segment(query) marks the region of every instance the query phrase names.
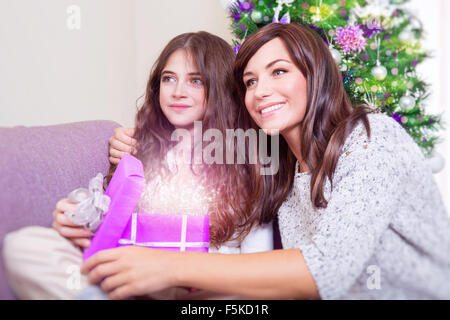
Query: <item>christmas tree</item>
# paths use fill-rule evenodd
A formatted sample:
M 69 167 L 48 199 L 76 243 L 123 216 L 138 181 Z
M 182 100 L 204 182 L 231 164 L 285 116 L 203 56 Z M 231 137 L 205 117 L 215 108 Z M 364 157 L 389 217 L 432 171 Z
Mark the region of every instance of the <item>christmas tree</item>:
M 232 20 L 232 30 L 235 37 L 234 43 L 236 53 L 244 40 L 258 29 L 270 23 L 296 23 L 310 26 L 318 32 L 328 46 L 341 71 L 345 88 L 354 105 L 367 104 L 376 111 L 384 113 L 393 118 L 403 126 L 427 156 L 431 155 L 436 144 L 439 140 L 437 133 L 442 127 L 440 116 L 427 114 L 425 108 L 428 95 L 428 85 L 422 80 L 416 71 L 417 65 L 430 56 L 421 45 L 423 30 L 421 23 L 404 8 L 405 0 L 236 0 L 225 0 Z

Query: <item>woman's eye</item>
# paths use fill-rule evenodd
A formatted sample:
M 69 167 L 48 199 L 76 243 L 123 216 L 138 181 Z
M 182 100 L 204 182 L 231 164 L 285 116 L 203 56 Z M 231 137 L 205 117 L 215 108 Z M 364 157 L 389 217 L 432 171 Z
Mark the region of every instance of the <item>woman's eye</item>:
M 256 83 L 256 80 L 254 79 L 249 79 L 251 80 L 247 80 L 245 83 L 246 87 L 248 88 L 252 86 Z
M 287 70 L 280 69 L 278 69 L 274 71 L 274 75 L 281 75 L 287 72 L 285 71 Z

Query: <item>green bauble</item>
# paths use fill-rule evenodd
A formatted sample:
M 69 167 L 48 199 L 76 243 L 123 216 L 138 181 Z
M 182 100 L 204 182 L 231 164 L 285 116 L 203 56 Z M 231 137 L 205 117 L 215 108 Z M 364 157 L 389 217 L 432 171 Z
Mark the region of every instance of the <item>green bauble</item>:
M 258 24 L 262 22 L 263 20 L 263 14 L 262 12 L 258 10 L 254 10 L 251 14 L 251 18 L 254 23 Z

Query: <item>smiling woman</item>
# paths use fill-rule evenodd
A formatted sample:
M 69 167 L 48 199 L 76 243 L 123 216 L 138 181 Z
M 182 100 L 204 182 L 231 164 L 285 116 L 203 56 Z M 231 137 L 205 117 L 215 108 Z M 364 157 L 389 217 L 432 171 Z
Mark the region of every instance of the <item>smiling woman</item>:
M 380 114 L 372 114 L 367 106 L 352 106 L 345 92 L 340 72 L 329 50 L 320 36 L 306 26 L 271 24 L 258 31 L 243 43 L 237 57 L 235 67 L 235 80 L 239 88 L 239 93 L 250 116 L 249 125 L 278 130 L 282 136 L 280 150 L 280 169 L 277 175 L 264 177 L 259 189 L 254 190 L 254 197 L 269 199 L 260 205 L 261 211 L 278 215 L 283 249 L 299 249 L 321 297 L 325 299 L 385 299 L 450 298 L 450 285 L 443 280 L 450 276 L 450 223 L 432 175 L 420 150 L 403 128 L 390 118 Z M 373 285 L 372 271 L 377 270 L 381 285 Z M 265 115 L 262 110 L 273 107 L 279 108 Z M 255 172 L 254 181 L 261 180 Z
M 311 198 L 315 207 L 323 207 L 327 204 L 323 194 L 323 185 L 327 177 L 331 177 L 336 166 L 342 148 L 348 135 L 361 119 L 370 134 L 367 116 L 371 109 L 363 105 L 353 109 L 342 83 L 340 73 L 327 47 L 316 37 L 311 38 L 310 30 L 299 27 L 295 30 L 291 28 L 282 29 L 277 23 L 264 28 L 273 31 L 266 33 L 257 33 L 246 42 L 246 50 L 239 53 L 235 68 L 235 76 L 240 94 L 244 99 L 247 110 L 256 125 L 269 131 L 279 130 L 292 153 L 286 151 L 288 166 L 296 162 L 289 158 L 294 155 L 298 159 L 301 173 L 313 170 Z M 293 173 L 285 169 L 280 172 L 281 180 L 292 181 Z M 264 109 L 275 106 L 279 109 L 264 113 Z M 310 51 L 306 51 L 304 43 L 310 44 Z M 330 144 L 332 133 L 334 138 Z

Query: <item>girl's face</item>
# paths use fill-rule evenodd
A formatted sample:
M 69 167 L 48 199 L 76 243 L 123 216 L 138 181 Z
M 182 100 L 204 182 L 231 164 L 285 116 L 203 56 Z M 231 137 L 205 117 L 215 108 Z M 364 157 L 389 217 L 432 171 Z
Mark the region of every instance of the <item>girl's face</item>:
M 202 120 L 206 111 L 205 88 L 202 77 L 194 63 L 185 50 L 180 49 L 174 52 L 169 58 L 165 67 L 162 72 L 160 90 L 160 103 L 162 111 L 167 118 L 169 122 L 177 128 L 192 128 L 194 121 Z
M 281 39 L 275 38 L 261 47 L 249 61 L 244 71 L 243 80 L 246 87 L 245 104 L 249 113 L 258 126 L 265 130 L 269 134 L 275 130 L 283 134 L 298 126 L 302 121 L 306 112 L 307 96 L 307 84 L 304 76 L 292 60 L 284 44 Z

